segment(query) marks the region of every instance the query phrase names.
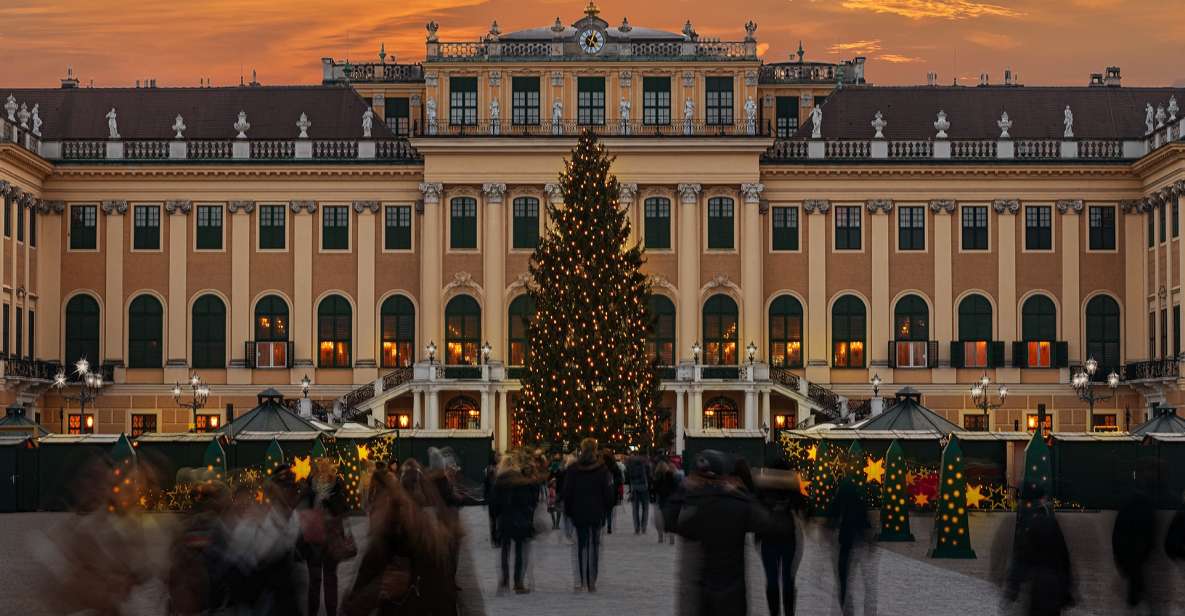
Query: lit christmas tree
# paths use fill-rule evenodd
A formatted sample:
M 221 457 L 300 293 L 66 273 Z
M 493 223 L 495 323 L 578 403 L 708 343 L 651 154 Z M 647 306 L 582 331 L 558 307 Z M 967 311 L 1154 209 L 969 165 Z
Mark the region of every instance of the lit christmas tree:
M 618 201 L 619 182 L 609 171 L 611 159 L 591 132 L 584 132 L 559 178 L 564 206 L 548 205 L 549 230 L 531 258 L 529 291 L 537 310 L 529 325 L 530 352 L 526 358 L 521 400 L 516 419 L 526 443 L 549 443 L 570 448 L 582 437 L 595 437 L 609 445 L 639 444 L 653 410 L 648 393 L 655 375 L 645 351 L 648 317 L 649 282 L 642 271 L 642 248 L 627 246 L 630 225 Z
M 963 454 L 958 444 L 958 439 L 952 436 L 943 453 L 941 470 L 939 480 L 939 496 L 935 513 L 934 529 L 930 557 L 935 558 L 977 558 L 971 547 L 966 502 L 966 478 L 964 472 Z
M 906 477 L 907 473 L 902 448 L 899 442 L 894 439 L 886 453 L 885 479 L 882 487 L 881 502 L 881 529 L 878 539 L 882 541 L 914 541 L 914 537 L 910 531 L 909 502 Z

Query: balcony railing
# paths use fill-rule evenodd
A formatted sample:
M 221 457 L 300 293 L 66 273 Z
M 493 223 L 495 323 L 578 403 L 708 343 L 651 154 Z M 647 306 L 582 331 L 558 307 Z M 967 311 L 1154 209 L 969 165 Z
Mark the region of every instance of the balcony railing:
M 10 121 L 0 113 L 0 142 L 7 143 L 14 143 L 21 147 L 34 153 L 40 153 L 42 138 L 38 135 L 33 134 L 29 127 L 14 123 Z
M 467 42 L 431 41 L 427 43 L 426 62 L 443 61 L 451 62 L 466 61 L 486 61 L 508 59 L 535 59 L 585 61 L 630 59 L 635 60 L 663 59 L 702 60 L 756 60 L 757 45 L 755 41 L 726 41 L 706 37 L 693 40 L 651 41 L 609 41 L 596 56 L 580 53 L 565 53 L 572 50 L 573 43 L 563 41 L 511 41 L 488 40 Z
M 47 381 L 52 381 L 57 373 L 61 370 L 61 365 L 55 362 L 47 362 L 22 358 L 11 357 L 3 359 L 3 377 L 8 378 L 16 378 Z
M 77 162 L 131 160 L 139 162 L 215 161 L 254 162 L 356 161 L 379 161 L 401 163 L 414 163 L 423 161 L 421 155 L 406 139 L 337 139 L 321 140 L 299 139 L 157 140 L 130 140 L 118 141 L 86 139 L 40 142 L 39 153 L 45 159 Z
M 463 380 L 480 380 L 482 377 L 482 367 L 479 365 L 444 365 L 444 378 L 448 379 Z
M 800 377 L 789 369 L 784 367 L 778 367 L 774 366 L 770 368 L 770 377 L 773 381 L 793 390 L 798 391 L 800 387 Z
M 1071 139 L 1067 140 L 930 139 L 897 140 L 875 139 L 812 139 L 797 137 L 776 139 L 762 158 L 767 162 L 791 162 L 816 160 L 851 161 L 923 161 L 934 160 L 979 161 L 998 160 L 1032 162 L 1061 160 L 1101 162 L 1135 160 L 1149 152 L 1149 145 L 1142 140 Z
M 350 82 L 359 83 L 419 83 L 425 81 L 422 64 L 372 63 L 349 64 L 345 63 L 338 63 L 326 57 L 323 61 L 323 84 Z
M 1180 363 L 1175 359 L 1163 359 L 1159 360 L 1132 362 L 1124 365 L 1121 378 L 1125 381 L 1141 381 L 1174 380 L 1180 377 Z
M 704 379 L 729 380 L 736 380 L 740 378 L 740 366 L 735 366 L 703 365 L 700 370 L 701 378 Z
M 808 383 L 808 397 L 820 405 L 832 417 L 838 417 L 840 406 L 840 398 L 834 391 L 813 383 Z
M 749 122 L 744 120 L 726 123 L 710 123 L 701 119 L 688 120 L 674 119 L 668 124 L 657 124 L 636 120 L 625 121 L 608 119 L 602 124 L 592 124 L 574 119 L 542 119 L 536 124 L 517 124 L 505 118 L 497 119 L 480 119 L 467 123 L 451 123 L 446 120 L 415 124 L 412 130 L 416 137 L 567 137 L 578 136 L 588 129 L 601 137 L 768 137 L 773 135 L 772 126 L 755 121 Z

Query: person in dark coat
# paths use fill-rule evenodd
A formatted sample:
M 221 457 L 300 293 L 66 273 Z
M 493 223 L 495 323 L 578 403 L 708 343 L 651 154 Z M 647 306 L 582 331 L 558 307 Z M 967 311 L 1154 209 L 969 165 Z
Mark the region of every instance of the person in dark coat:
M 875 605 L 875 580 L 871 578 L 875 573 L 875 566 L 863 559 L 873 556 L 870 547 L 870 533 L 872 526 L 868 519 L 867 508 L 859 489 L 849 477 L 840 482 L 827 513 L 829 523 L 837 532 L 838 551 L 837 568 L 839 606 L 846 608 L 851 571 L 857 566 L 864 566 L 866 575 L 862 577 L 865 583 L 865 606 Z
M 1113 555 L 1118 571 L 1127 582 L 1126 602 L 1129 607 L 1135 607 L 1146 599 L 1146 585 L 1147 565 L 1153 551 L 1157 534 L 1156 512 L 1152 501 L 1143 489 L 1137 488 L 1132 497 L 1119 509 L 1113 526 L 1112 541 Z
M 1033 504 L 1021 530 L 1013 556 L 1015 564 L 1010 568 L 1004 598 L 1012 603 L 1018 599 L 1022 591 L 1027 594 L 1027 614 L 1031 616 L 1057 616 L 1065 609 L 1073 605 L 1073 573 L 1069 554 L 1064 536 L 1045 498 L 1043 488 L 1030 486 L 1025 488 L 1021 498 Z
M 624 485 L 624 474 L 615 457 L 611 450 L 607 449 L 603 451 L 603 462 L 610 474 L 612 481 L 612 486 L 614 497 L 606 516 L 606 525 L 608 534 L 612 534 L 616 506 L 621 502 Z
M 688 540 L 681 561 L 681 577 L 687 586 L 686 591 L 680 593 L 681 600 L 688 602 L 678 613 L 708 616 L 744 616 L 747 612 L 747 589 L 745 577 L 745 535 L 750 532 L 768 532 L 769 516 L 737 479 L 727 475 L 732 466 L 724 453 L 708 449 L 697 456 L 695 473 L 684 482 L 684 487 L 671 499 L 666 516 L 676 532 Z
M 483 485 L 483 499 L 486 503 L 489 522 L 489 533 L 491 544 L 496 547 L 499 545 L 496 522 L 496 516 L 491 505 L 492 492 L 500 459 L 500 454 L 496 451 L 490 451 L 488 465 L 484 468 Z
M 596 439 L 586 438 L 580 443 L 580 457 L 566 470 L 563 491 L 564 513 L 571 519 L 577 534 L 576 552 L 577 590 L 586 589 L 590 592 L 595 592 L 598 573 L 600 542 L 600 531 L 616 499 L 611 475 L 598 451 Z
M 510 586 L 509 555 L 513 543 L 515 556 L 514 563 L 514 591 L 519 594 L 530 592 L 523 582 L 526 565 L 525 545 L 533 535 L 533 516 L 538 490 L 535 480 L 524 471 L 523 462 L 517 454 L 509 454 L 502 457 L 491 494 L 490 506 L 500 532 L 501 546 L 501 574 L 499 589 L 504 590 Z
M 678 484 L 675 477 L 674 469 L 668 461 L 662 460 L 656 466 L 652 484 L 657 506 L 655 518 L 655 524 L 658 536 L 658 542 L 662 543 L 665 538 L 669 538 L 670 544 L 674 544 L 675 532 L 668 532 L 663 513 L 666 509 L 671 498 L 678 488 Z
M 642 534 L 646 532 L 649 516 L 651 486 L 650 467 L 646 458 L 635 453 L 627 459 L 626 466 L 626 478 L 629 484 L 631 507 L 635 534 Z
M 770 524 L 767 531 L 757 534 L 766 581 L 766 598 L 770 616 L 778 616 L 781 610 L 788 616 L 793 616 L 795 609 L 795 574 L 798 533 L 795 517 L 804 509 L 805 501 L 800 491 L 797 477 L 783 459 L 753 477 L 759 502 L 770 512 Z
M 301 530 L 297 545 L 298 552 L 304 560 L 308 571 L 308 614 L 317 614 L 320 607 L 322 587 L 327 616 L 336 616 L 338 604 L 338 584 L 337 571 L 339 562 L 335 553 L 341 553 L 342 543 L 346 541 L 344 518 L 348 510 L 344 486 L 335 463 L 326 458 L 315 460 L 315 468 L 302 487 L 301 504 L 298 510 Z

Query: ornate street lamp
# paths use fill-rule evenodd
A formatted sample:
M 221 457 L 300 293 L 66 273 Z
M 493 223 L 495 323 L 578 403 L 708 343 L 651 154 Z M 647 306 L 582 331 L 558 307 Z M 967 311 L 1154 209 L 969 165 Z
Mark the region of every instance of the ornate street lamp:
M 1084 364 L 1084 369 L 1076 372 L 1071 378 L 1071 384 L 1080 400 L 1087 402 L 1089 408 L 1088 419 L 1090 430 L 1094 431 L 1093 412 L 1095 404 L 1113 398 L 1114 394 L 1103 395 L 1095 392 L 1095 384 L 1093 377 L 1098 371 L 1098 362 L 1091 356 Z M 1108 374 L 1106 385 L 1113 392 L 1119 387 L 1120 376 L 1113 370 Z
M 74 396 L 59 394 L 65 399 L 79 402 L 81 423 L 79 431 L 94 430 L 94 420 L 86 415 L 85 409 L 87 404 L 95 400 L 104 384 L 101 372 L 96 371 L 92 372 L 90 362 L 84 357 L 76 361 L 74 374 L 78 378 L 79 388 L 78 394 Z M 55 376 L 52 386 L 61 393 L 69 383 L 64 371 L 59 371 Z M 65 433 L 67 427 L 63 420 L 63 430 Z
M 183 401 L 182 394 L 182 386 L 176 382 L 172 391 L 175 400 L 179 407 L 191 409 L 193 431 L 197 432 L 197 413 L 199 409 L 203 408 L 208 400 L 210 389 L 208 385 L 204 383 L 196 373 L 191 375 L 188 385 L 190 389 L 189 398 Z M 216 427 L 218 422 L 214 421 L 210 427 Z
M 978 408 L 982 410 L 984 418 L 984 430 L 988 432 L 990 425 L 989 415 L 991 410 L 1002 407 L 1007 397 L 1008 393 L 1006 385 L 1000 384 L 997 389 L 998 402 L 992 403 L 988 393 L 988 389 L 991 383 L 990 379 L 985 372 L 982 377 L 970 387 L 970 393 L 974 405 Z
M 869 380 L 873 387 L 873 396 L 874 398 L 879 396 L 879 388 L 883 382 L 878 372 Z
M 302 378 L 300 382 L 302 393 L 302 397 L 307 399 L 309 390 L 311 385 L 311 381 L 309 377 L 305 374 Z
M 754 363 L 755 356 L 757 351 L 757 347 L 753 341 L 749 341 L 751 342 L 746 346 L 747 358 L 750 365 Z

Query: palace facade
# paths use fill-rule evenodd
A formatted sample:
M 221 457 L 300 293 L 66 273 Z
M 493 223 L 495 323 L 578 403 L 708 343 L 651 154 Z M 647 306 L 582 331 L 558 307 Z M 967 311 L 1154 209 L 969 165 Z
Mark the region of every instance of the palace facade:
M 0 89 L 0 177 L 4 198 L 2 292 L 3 395 L 52 430 L 79 433 L 207 430 L 251 407 L 266 386 L 298 399 L 308 378 L 306 411 L 425 432 L 491 435 L 497 449 L 512 443 L 518 379 L 528 348 L 527 262 L 547 224 L 545 204 L 561 202 L 556 179 L 579 131 L 595 129 L 613 156 L 634 238 L 643 244 L 653 285 L 651 351 L 661 362 L 668 427 L 677 445 L 699 434 L 754 437 L 813 421 L 859 418 L 882 408 L 878 396 L 909 384 L 923 393 L 925 404 L 970 430 L 1022 430 L 1035 424 L 1037 404 L 1045 404 L 1053 431 L 1123 430 L 1145 418 L 1149 406 L 1180 401 L 1182 251 L 1178 209 L 1185 192 L 1185 89 L 1123 87 L 1116 68 L 1078 88 L 983 83 L 978 87 L 877 87 L 867 84 L 863 57 L 839 64 L 759 59 L 754 23 L 734 42 L 701 37 L 688 22 L 680 33 L 606 22 L 592 5 L 579 20 L 502 34 L 496 22 L 478 42 L 451 42 L 430 22 L 423 63 L 324 61 L 321 86 L 86 88 L 70 74 L 59 89 Z M 53 375 L 84 357 L 104 380 L 97 397 L 80 410 L 75 385 L 52 387 Z M 209 400 L 198 412 L 178 406 L 172 388 L 195 374 L 210 386 Z M 1088 358 L 1096 359 L 1098 391 L 1111 396 L 1090 406 L 1070 384 Z M 982 378 L 1009 389 L 1003 405 L 985 414 L 969 391 Z

